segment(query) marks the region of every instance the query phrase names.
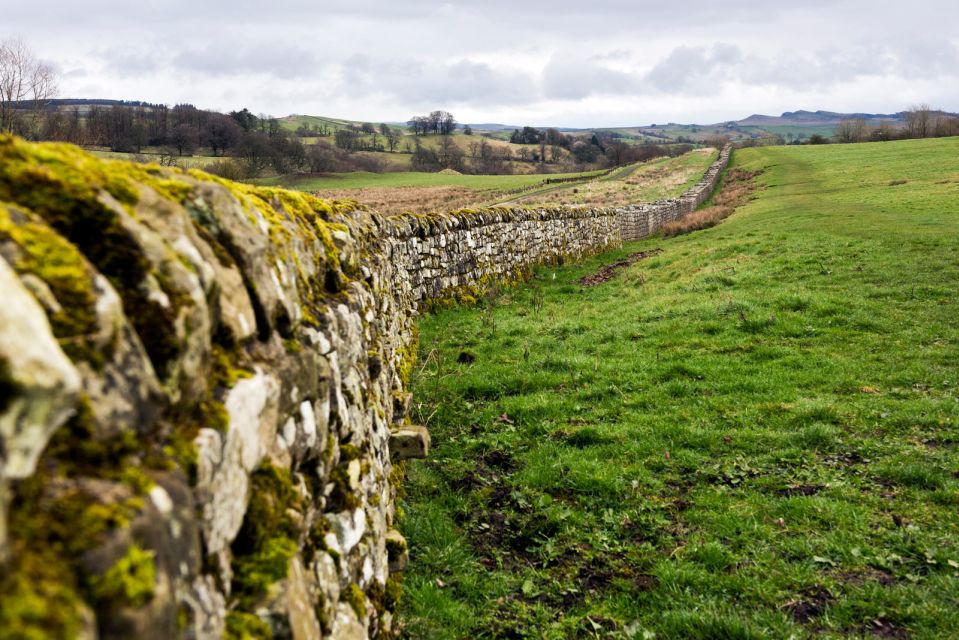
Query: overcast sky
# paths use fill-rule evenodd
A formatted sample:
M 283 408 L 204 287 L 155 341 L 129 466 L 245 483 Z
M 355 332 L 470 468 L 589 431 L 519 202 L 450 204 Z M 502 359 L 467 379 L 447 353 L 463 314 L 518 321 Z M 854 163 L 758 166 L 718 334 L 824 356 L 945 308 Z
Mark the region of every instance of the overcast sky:
M 910 2 L 803 0 L 780 2 L 749 0 L 488 0 L 471 2 L 422 0 L 351 0 L 344 2 L 281 0 L 135 0 L 48 0 L 44 2 L 10 2 L 0 13 L 0 38 L 19 36 L 61 71 L 61 97 L 135 99 L 172 104 L 182 102 L 225 111 L 242 108 L 279 116 L 297 113 L 376 121 L 404 121 L 414 114 L 438 108 L 452 111 L 460 121 L 590 127 L 675 122 L 707 123 L 798 109 L 845 111 L 895 112 L 920 102 L 959 112 L 959 1 L 917 0 Z

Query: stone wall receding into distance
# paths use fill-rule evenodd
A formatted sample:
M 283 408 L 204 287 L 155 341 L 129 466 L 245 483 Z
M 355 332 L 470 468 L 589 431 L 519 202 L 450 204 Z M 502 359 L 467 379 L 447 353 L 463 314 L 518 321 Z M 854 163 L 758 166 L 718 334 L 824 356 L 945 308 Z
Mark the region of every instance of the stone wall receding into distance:
M 693 210 L 711 194 L 730 154 L 727 148 L 697 186 L 676 200 L 616 209 L 573 207 L 542 209 L 501 208 L 384 218 L 353 203 L 327 202 L 302 193 L 230 183 L 199 172 L 99 160 L 70 145 L 36 145 L 0 136 L 0 543 L 0 629 L 14 637 L 149 638 L 290 637 L 368 638 L 389 632 L 407 545 L 394 527 L 395 499 L 405 459 L 426 456 L 430 444 L 427 430 L 410 423 L 408 383 L 416 347 L 416 309 L 432 301 L 478 294 L 491 283 L 519 278 L 537 264 L 590 254 L 651 234 L 656 228 Z

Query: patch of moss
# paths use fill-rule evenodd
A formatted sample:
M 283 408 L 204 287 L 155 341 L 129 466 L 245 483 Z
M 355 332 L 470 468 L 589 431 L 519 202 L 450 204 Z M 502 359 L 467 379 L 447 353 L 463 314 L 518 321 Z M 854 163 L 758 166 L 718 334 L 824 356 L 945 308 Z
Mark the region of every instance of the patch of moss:
M 10 240 L 19 248 L 19 256 L 12 266 L 20 274 L 32 274 L 47 284 L 61 308 L 54 313 L 48 313 L 53 333 L 68 356 L 75 361 L 87 361 L 96 368 L 102 365 L 104 355 L 90 340 L 97 330 L 96 299 L 92 284 L 92 275 L 83 256 L 76 247 L 36 217 L 13 206 L 0 203 L 0 240 Z
M 395 612 L 400 602 L 402 594 L 402 589 L 403 574 L 391 574 L 387 580 L 385 587 L 383 605 L 386 610 Z
M 114 607 L 119 605 L 137 607 L 143 606 L 153 598 L 156 578 L 155 553 L 141 548 L 134 543 L 128 549 L 126 554 L 101 576 L 94 576 L 90 582 L 90 591 L 100 606 Z
M 14 560 L 0 572 L 0 633 L 3 637 L 27 640 L 45 640 L 49 638 L 73 638 L 78 636 L 83 626 L 83 602 L 79 595 L 71 572 L 62 564 L 31 554 L 25 554 L 15 548 Z
M 55 465 L 61 473 L 68 476 L 83 475 L 105 479 L 118 480 L 122 478 L 125 468 L 138 463 L 136 459 L 143 451 L 143 444 L 134 431 L 127 429 L 112 437 L 104 439 L 98 438 L 93 421 L 89 399 L 83 397 L 77 405 L 75 414 L 59 429 L 53 435 L 44 454 L 44 459 L 51 465 Z
M 359 459 L 363 453 L 360 448 L 350 444 L 342 444 L 340 447 L 340 456 L 341 462 L 347 462 Z
M 226 621 L 226 629 L 225 638 L 228 640 L 270 640 L 274 637 L 271 627 L 264 621 L 255 615 L 248 613 L 237 611 L 231 611 L 227 614 Z
M 418 333 L 415 326 L 412 331 L 408 342 L 397 349 L 394 355 L 394 359 L 396 371 L 404 388 L 408 388 L 416 361 L 419 341 L 418 340 Z
M 367 615 L 366 602 L 366 596 L 361 588 L 355 583 L 351 583 L 341 594 L 341 600 L 349 604 L 360 620 L 364 619 Z
M 279 536 L 294 538 L 298 535 L 296 524 L 287 511 L 302 508 L 300 495 L 295 488 L 288 470 L 265 464 L 258 468 L 250 477 L 250 501 L 244 522 L 233 545 L 234 554 L 243 555 L 263 546 L 269 539 Z
M 111 531 L 128 526 L 143 507 L 143 499 L 136 497 L 112 503 L 106 503 L 74 486 L 51 489 L 51 460 L 45 456 L 35 475 L 16 484 L 9 519 L 12 560 L 0 572 L 0 630 L 16 638 L 76 637 L 83 624 L 84 600 L 94 601 L 98 596 L 82 578 L 84 572 L 78 563 L 84 554 L 103 542 Z
M 333 489 L 328 498 L 326 510 L 336 512 L 347 510 L 351 511 L 360 507 L 361 503 L 358 497 L 352 491 L 347 471 L 342 464 L 332 468 L 330 472 L 330 481 L 333 485 Z
M 100 160 L 71 145 L 61 144 L 31 144 L 17 138 L 0 135 L 0 201 L 13 202 L 32 211 L 73 244 L 116 288 L 154 366 L 160 376 L 166 377 L 171 360 L 178 352 L 175 324 L 177 317 L 175 305 L 165 307 L 152 300 L 143 285 L 151 273 L 150 265 L 134 238 L 124 229 L 117 211 L 104 203 L 104 194 L 111 196 L 132 214 L 132 207 L 139 199 L 138 181 L 155 187 L 169 197 L 169 191 L 144 169 L 133 164 Z M 177 292 L 164 284 L 162 274 L 153 273 L 171 301 L 178 299 Z
M 405 496 L 405 491 L 404 482 L 406 474 L 407 463 L 405 460 L 392 463 L 388 479 L 390 486 L 394 488 L 397 500 L 402 500 Z
M 296 523 L 289 510 L 302 510 L 301 499 L 293 485 L 289 472 L 270 465 L 263 465 L 251 475 L 250 503 L 240 531 L 232 545 L 234 574 L 232 590 L 242 608 L 247 609 L 268 592 L 269 586 L 287 576 L 290 559 L 297 553 L 299 534 Z
M 233 563 L 234 575 L 232 583 L 233 594 L 240 609 L 251 609 L 259 599 L 268 594 L 270 586 L 287 577 L 290 561 L 297 552 L 297 545 L 295 541 L 284 537 L 278 537 L 267 540 L 251 554 L 234 557 Z

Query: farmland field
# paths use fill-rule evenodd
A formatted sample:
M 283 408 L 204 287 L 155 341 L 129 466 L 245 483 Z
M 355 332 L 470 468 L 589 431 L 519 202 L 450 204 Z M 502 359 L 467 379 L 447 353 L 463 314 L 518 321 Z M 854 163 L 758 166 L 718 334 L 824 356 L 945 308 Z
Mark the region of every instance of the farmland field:
M 430 458 L 410 465 L 401 525 L 413 555 L 406 579 L 400 624 L 409 638 L 916 638 L 953 638 L 959 625 L 959 218 L 959 138 L 875 144 L 747 149 L 734 153 L 732 166 L 758 172 L 756 197 L 717 227 L 670 239 L 652 238 L 573 266 L 540 269 L 529 284 L 492 296 L 477 308 L 444 311 L 422 319 L 413 419 L 430 428 L 435 446 Z M 594 287 L 579 280 L 638 250 L 652 254 Z
M 480 176 L 443 173 L 396 172 L 379 174 L 367 173 L 354 173 L 296 179 L 285 178 L 260 180 L 260 184 L 277 184 L 290 188 L 313 192 L 322 197 L 330 199 L 353 199 L 368 205 L 382 213 L 391 214 L 412 211 L 418 212 L 441 211 L 492 203 L 509 193 L 536 187 L 549 178 L 582 176 L 586 178 L 601 175 L 601 170 L 577 174 Z
M 608 175 L 584 184 L 552 189 L 514 200 L 525 205 L 542 204 L 591 204 L 601 206 L 620 206 L 633 203 L 653 201 L 678 196 L 698 181 L 711 163 L 716 159 L 718 152 L 712 149 L 701 149 L 673 158 L 665 158 L 629 166 L 615 171 Z

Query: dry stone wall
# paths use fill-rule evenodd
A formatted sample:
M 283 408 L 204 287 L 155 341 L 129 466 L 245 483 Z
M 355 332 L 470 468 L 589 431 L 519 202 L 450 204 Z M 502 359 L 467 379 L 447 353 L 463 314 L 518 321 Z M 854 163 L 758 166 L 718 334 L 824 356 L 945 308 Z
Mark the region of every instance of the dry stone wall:
M 0 415 L 0 634 L 15 637 L 144 638 L 370 638 L 388 635 L 398 592 L 396 576 L 409 561 L 405 541 L 395 529 L 396 492 L 405 459 L 428 455 L 429 433 L 410 423 L 408 381 L 414 360 L 416 310 L 435 300 L 477 293 L 494 281 L 515 279 L 536 264 L 594 253 L 644 235 L 703 202 L 728 158 L 728 150 L 693 191 L 677 201 L 620 209 L 561 208 L 541 209 L 501 208 L 385 218 L 351 203 L 330 203 L 304 194 L 233 184 L 196 172 L 101 161 L 67 145 L 34 145 L 0 136 Z

